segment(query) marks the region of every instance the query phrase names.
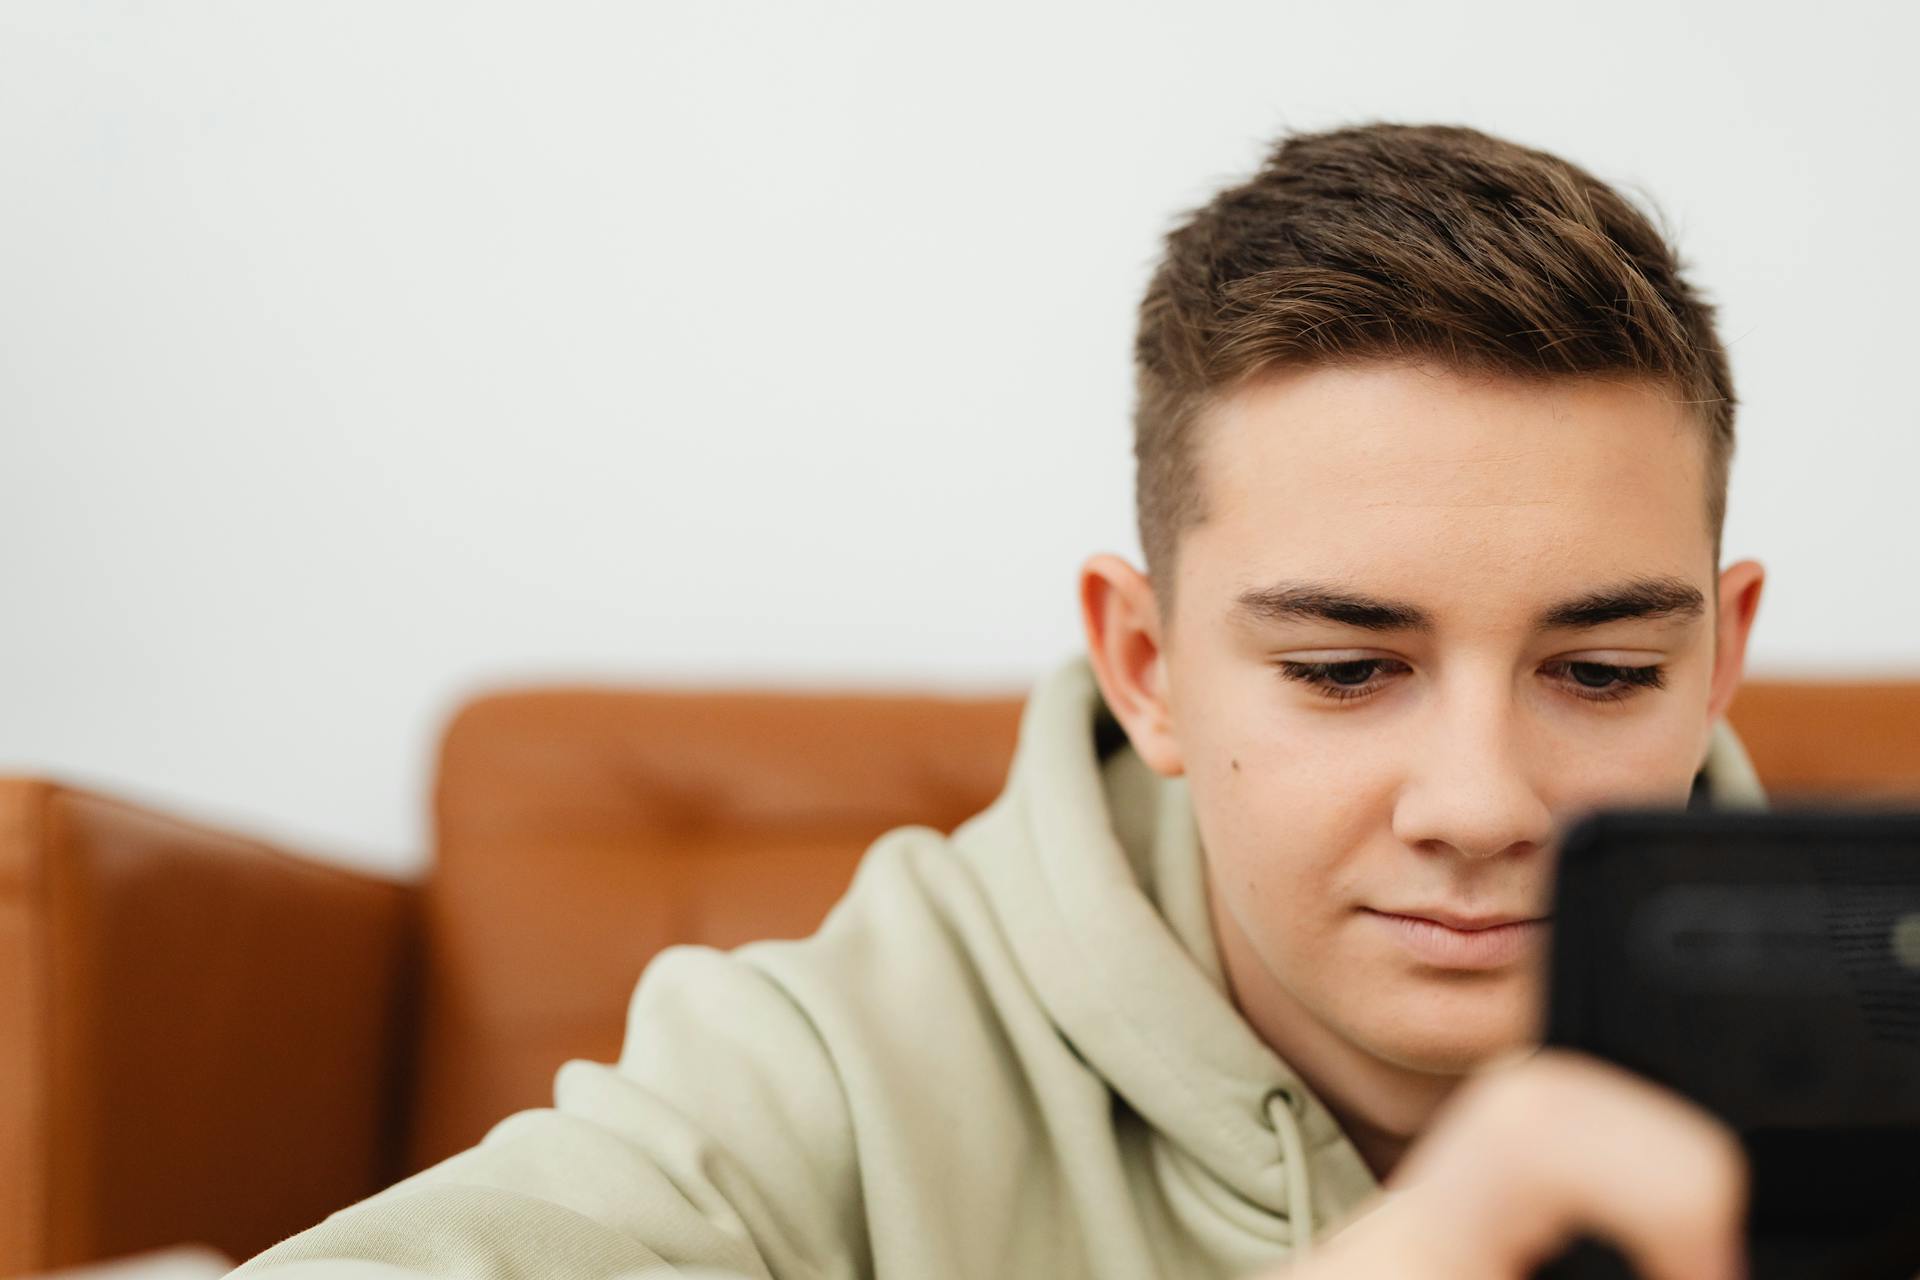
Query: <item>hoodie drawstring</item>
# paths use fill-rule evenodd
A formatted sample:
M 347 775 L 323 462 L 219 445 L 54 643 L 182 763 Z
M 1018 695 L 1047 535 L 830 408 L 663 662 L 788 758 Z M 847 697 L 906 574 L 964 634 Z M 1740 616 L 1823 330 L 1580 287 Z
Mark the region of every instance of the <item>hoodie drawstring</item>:
M 1292 1237 L 1292 1260 L 1305 1259 L 1311 1251 L 1314 1234 L 1310 1180 L 1304 1141 L 1296 1113 L 1294 1095 L 1284 1087 L 1270 1093 L 1265 1101 L 1268 1117 L 1279 1137 L 1287 1187 L 1288 1220 Z

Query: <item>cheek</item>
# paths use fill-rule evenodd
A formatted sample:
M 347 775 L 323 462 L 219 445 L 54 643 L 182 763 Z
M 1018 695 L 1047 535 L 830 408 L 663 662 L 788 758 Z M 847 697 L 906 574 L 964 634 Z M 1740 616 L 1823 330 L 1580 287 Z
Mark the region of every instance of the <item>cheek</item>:
M 1187 776 L 1203 841 L 1218 872 L 1233 879 L 1222 887 L 1237 899 L 1252 896 L 1289 911 L 1284 899 L 1299 900 L 1309 887 L 1322 895 L 1338 883 L 1350 851 L 1363 847 L 1387 822 L 1394 770 L 1380 755 L 1378 736 L 1356 735 L 1345 721 L 1288 703 L 1294 691 L 1275 687 L 1275 678 L 1256 665 L 1235 680 L 1212 687 L 1204 697 L 1189 700 L 1183 730 Z
M 1196 819 L 1216 890 L 1263 950 L 1300 950 L 1324 935 L 1352 895 L 1355 856 L 1386 821 L 1379 803 L 1349 774 L 1332 766 L 1327 752 L 1308 749 L 1297 742 L 1245 738 L 1213 756 L 1190 759 L 1188 775 Z
M 1684 805 L 1705 749 L 1710 723 L 1702 711 L 1674 697 L 1653 714 L 1622 724 L 1617 732 L 1577 735 L 1562 744 L 1552 776 L 1555 781 L 1553 804 L 1556 810 L 1594 808 L 1609 805 Z

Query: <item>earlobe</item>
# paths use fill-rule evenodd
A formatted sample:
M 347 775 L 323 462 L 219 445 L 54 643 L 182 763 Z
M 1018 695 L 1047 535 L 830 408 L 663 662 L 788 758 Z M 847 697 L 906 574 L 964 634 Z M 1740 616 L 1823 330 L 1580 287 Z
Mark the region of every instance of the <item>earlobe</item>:
M 1104 553 L 1090 558 L 1080 571 L 1079 596 L 1089 661 L 1103 697 L 1143 760 L 1162 776 L 1175 776 L 1184 771 L 1173 729 L 1158 608 L 1149 580 L 1120 557 Z

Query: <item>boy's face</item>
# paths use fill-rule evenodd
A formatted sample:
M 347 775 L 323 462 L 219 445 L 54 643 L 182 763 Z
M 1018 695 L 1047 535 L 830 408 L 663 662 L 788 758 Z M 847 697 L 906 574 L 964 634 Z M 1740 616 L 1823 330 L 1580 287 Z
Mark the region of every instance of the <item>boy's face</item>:
M 1438 952 L 1421 950 L 1390 914 L 1541 917 L 1549 910 L 1555 839 L 1567 819 L 1603 803 L 1684 803 L 1716 717 L 1733 695 L 1761 582 L 1757 564 L 1715 572 L 1704 479 L 1704 432 L 1682 407 L 1645 384 L 1568 379 L 1531 382 L 1471 378 L 1428 368 L 1378 365 L 1284 372 L 1243 390 L 1209 414 L 1199 449 L 1208 520 L 1182 537 L 1171 645 L 1144 579 L 1113 557 L 1096 557 L 1082 577 L 1082 601 L 1101 687 L 1152 767 L 1188 777 L 1206 858 L 1216 930 L 1240 1003 L 1257 1028 L 1331 1070 L 1350 1059 L 1417 1073 L 1458 1074 L 1496 1052 L 1536 1039 L 1546 927 L 1534 927 L 1515 956 L 1477 955 L 1443 932 Z

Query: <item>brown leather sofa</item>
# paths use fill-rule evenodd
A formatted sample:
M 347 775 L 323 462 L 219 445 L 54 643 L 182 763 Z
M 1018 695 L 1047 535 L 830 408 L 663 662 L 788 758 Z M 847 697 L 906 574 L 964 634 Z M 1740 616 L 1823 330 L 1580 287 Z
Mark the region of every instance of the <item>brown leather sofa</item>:
M 1020 699 L 546 688 L 486 696 L 464 707 L 443 735 L 435 784 L 433 869 L 421 884 L 388 883 L 51 780 L 0 777 L 0 1275 L 13 1275 L 194 1240 L 239 1258 L 475 1140 L 503 1114 L 546 1102 L 553 1070 L 568 1057 L 615 1058 L 627 999 L 647 960 L 669 943 L 734 944 L 809 932 L 846 885 L 859 854 L 883 831 L 912 822 L 950 830 L 998 794 L 1015 743 Z M 1775 795 L 1920 799 L 1920 681 L 1908 683 L 1753 683 L 1743 691 L 1731 717 Z

